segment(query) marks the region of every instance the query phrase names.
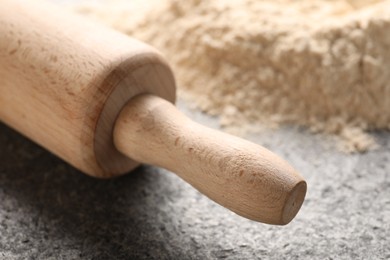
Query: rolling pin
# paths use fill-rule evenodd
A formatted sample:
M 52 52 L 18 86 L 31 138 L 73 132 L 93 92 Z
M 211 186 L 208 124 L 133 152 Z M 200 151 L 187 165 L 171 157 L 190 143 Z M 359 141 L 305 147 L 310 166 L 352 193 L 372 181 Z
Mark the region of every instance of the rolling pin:
M 59 7 L 45 2 L 16 0 L 0 0 L 0 120 L 88 175 L 101 178 L 115 177 L 128 172 L 142 163 L 163 167 L 173 172 L 211 199 L 241 216 L 264 223 L 282 225 L 289 223 L 295 216 L 303 203 L 306 191 L 306 182 L 287 162 L 263 147 L 231 135 L 207 128 L 192 121 L 175 108 L 175 80 L 171 69 L 163 56 L 151 46 L 74 14 L 65 12 Z

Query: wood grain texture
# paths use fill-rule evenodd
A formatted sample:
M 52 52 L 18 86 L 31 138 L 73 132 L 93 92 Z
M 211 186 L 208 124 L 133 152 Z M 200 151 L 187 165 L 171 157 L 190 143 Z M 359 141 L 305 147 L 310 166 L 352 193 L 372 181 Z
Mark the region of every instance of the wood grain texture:
M 0 0 L 0 120 L 9 125 L 87 174 L 98 177 L 110 177 L 125 173 L 139 164 L 121 154 L 114 148 L 112 140 L 112 130 L 116 116 L 125 103 L 132 97 L 140 93 L 152 93 L 174 102 L 175 96 L 175 84 L 173 75 L 168 65 L 159 53 L 151 47 L 134 39 L 73 14 L 68 13 L 46 2 L 14 0 Z
M 282 159 L 264 148 L 244 140 L 204 127 L 189 120 L 174 107 L 175 93 L 175 82 L 171 69 L 160 53 L 148 45 L 72 14 L 65 13 L 55 6 L 37 1 L 0 0 L 0 120 L 12 127 L 87 174 L 97 177 L 113 177 L 127 172 L 141 163 L 147 163 L 167 168 L 177 174 L 207 196 L 240 215 L 254 220 L 272 224 L 286 224 L 296 215 L 304 199 L 307 184 L 298 173 Z
M 176 173 L 184 180 L 215 201 L 240 215 L 250 219 L 266 223 L 283 225 L 288 223 L 295 217 L 303 202 L 306 191 L 306 184 L 302 177 L 286 162 L 279 157 L 263 147 L 236 137 L 202 126 L 188 119 L 169 102 L 158 97 L 150 95 L 141 95 L 130 100 L 118 117 L 114 131 L 114 142 L 116 147 L 126 155 L 140 162 L 161 166 Z

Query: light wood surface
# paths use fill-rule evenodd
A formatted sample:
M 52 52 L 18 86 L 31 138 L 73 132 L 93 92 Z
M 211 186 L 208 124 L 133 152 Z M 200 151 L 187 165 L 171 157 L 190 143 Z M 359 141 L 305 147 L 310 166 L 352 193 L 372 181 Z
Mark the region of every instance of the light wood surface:
M 175 108 L 170 102 L 151 95 L 141 95 L 134 98 L 127 104 L 118 117 L 114 131 L 114 143 L 119 150 L 128 156 L 140 162 L 161 166 L 177 174 L 204 194 L 218 203 L 247 218 L 271 224 L 286 224 L 292 220 L 300 208 L 304 199 L 306 191 L 306 184 L 302 177 L 286 162 L 268 150 L 258 145 L 230 135 L 205 127 L 190 120 Z
M 49 3 L 37 1 L 0 0 L 0 120 L 17 130 L 82 171 L 96 177 L 109 177 L 124 174 L 140 164 L 124 156 L 115 149 L 112 140 L 112 130 L 116 116 L 125 103 L 132 97 L 140 93 L 153 93 L 171 101 L 175 101 L 175 84 L 172 72 L 162 56 L 153 48 L 141 42 L 74 14 L 70 14 Z
M 173 105 L 175 98 L 175 82 L 171 69 L 160 53 L 150 46 L 100 25 L 96 24 L 74 14 L 70 14 L 45 2 L 14 0 L 0 0 L 0 120 L 36 142 L 80 170 L 92 176 L 103 178 L 116 176 L 126 173 L 141 163 L 148 163 L 164 167 L 174 172 L 206 195 L 222 205 L 247 218 L 271 224 L 286 224 L 296 215 L 303 201 L 306 190 L 306 184 L 301 176 L 283 160 L 264 148 L 249 142 L 199 125 L 184 117 Z

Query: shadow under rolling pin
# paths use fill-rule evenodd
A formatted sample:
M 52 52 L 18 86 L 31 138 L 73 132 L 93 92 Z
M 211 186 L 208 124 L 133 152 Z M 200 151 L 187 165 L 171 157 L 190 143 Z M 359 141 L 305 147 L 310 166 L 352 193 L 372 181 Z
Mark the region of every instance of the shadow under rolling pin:
M 175 173 L 214 201 L 244 217 L 265 223 L 281 225 L 289 223 L 295 216 L 303 203 L 306 191 L 306 182 L 289 164 L 265 148 L 239 138 L 201 126 L 187 118 L 174 107 L 175 95 L 175 82 L 171 69 L 160 53 L 152 47 L 113 30 L 62 10 L 58 7 L 40 1 L 1 0 L 0 23 L 0 120 L 4 122 L 82 171 L 92 176 L 103 178 L 118 176 L 132 170 L 142 162 L 163 167 Z

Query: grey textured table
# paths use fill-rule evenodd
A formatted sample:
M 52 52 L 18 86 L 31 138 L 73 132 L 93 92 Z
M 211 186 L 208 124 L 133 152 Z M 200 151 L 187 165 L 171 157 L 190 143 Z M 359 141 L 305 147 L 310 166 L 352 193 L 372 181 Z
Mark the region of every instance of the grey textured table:
M 98 180 L 84 175 L 7 127 L 0 124 L 0 259 L 209 259 L 216 258 L 241 259 L 390 259 L 390 133 L 376 133 L 381 146 L 378 150 L 364 154 L 346 155 L 335 150 L 326 138 L 318 135 L 311 135 L 301 129 L 288 128 L 249 137 L 253 141 L 264 145 L 287 159 L 307 178 L 309 187 L 307 198 L 301 211 L 293 222 L 283 227 L 265 225 L 241 218 L 210 201 L 174 175 L 164 170 L 148 166 L 144 166 L 126 176 L 111 180 Z M 199 113 L 186 111 L 190 116 L 203 123 L 215 127 L 217 121 Z

